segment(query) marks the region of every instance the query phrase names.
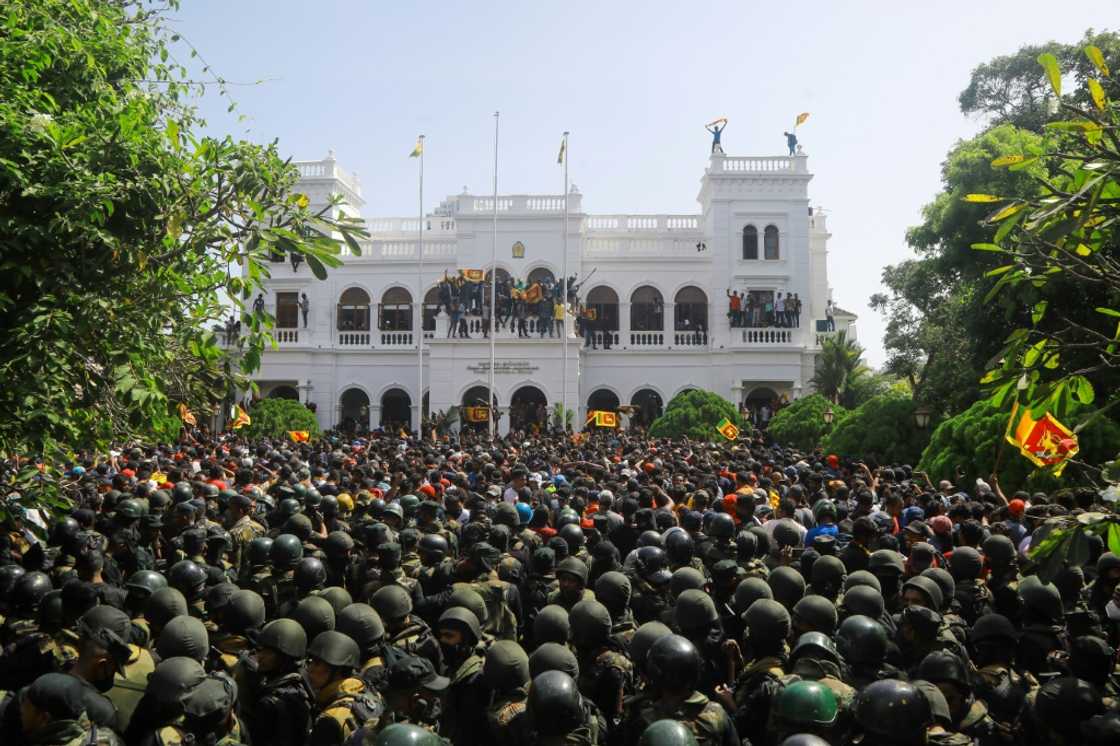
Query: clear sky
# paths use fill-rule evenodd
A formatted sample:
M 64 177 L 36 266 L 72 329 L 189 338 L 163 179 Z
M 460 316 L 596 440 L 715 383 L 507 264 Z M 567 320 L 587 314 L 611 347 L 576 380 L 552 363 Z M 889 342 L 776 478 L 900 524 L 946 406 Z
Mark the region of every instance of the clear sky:
M 815 177 L 810 186 L 811 202 L 830 211 L 830 281 L 838 305 L 859 314 L 858 330 L 871 365 L 883 362 L 882 321 L 866 304 L 880 286 L 881 268 L 909 256 L 904 234 L 939 188 L 940 165 L 952 142 L 977 132 L 983 124 L 960 115 L 956 100 L 975 65 L 1027 43 L 1077 40 L 1086 29 L 1120 26 L 1120 2 L 1062 4 L 1048 0 L 739 2 L 531 0 L 466 2 L 231 0 L 185 0 L 174 25 L 222 76 L 237 83 L 264 82 L 231 88 L 245 122 L 225 113 L 225 104 L 211 97 L 201 106 L 213 128 L 264 142 L 277 137 L 282 151 L 297 159 L 322 158 L 332 147 L 341 165 L 361 175 L 367 216 L 416 214 L 415 162 L 406 157 L 419 132 L 426 133 L 425 196 L 428 210 L 466 186 L 479 193 L 491 190 L 493 111 L 501 110 L 500 192 L 560 192 L 562 181 L 555 159 L 562 130 L 571 130 L 570 173 L 588 212 L 693 212 L 710 141 L 703 124 L 721 115 L 730 119 L 723 146 L 731 155 L 771 155 L 784 153 L 784 131 L 798 112 L 812 112 L 799 134 Z

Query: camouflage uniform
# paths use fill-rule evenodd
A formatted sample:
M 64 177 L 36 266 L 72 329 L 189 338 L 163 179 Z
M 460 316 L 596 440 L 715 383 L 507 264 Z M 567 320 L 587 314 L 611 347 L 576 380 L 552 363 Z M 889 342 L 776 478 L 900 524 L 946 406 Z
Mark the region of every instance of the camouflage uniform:
M 487 618 L 482 625 L 483 632 L 497 639 L 517 640 L 518 620 L 509 603 L 509 589 L 511 584 L 498 578 L 495 572 L 472 581 L 469 585 L 485 602 L 487 610 Z
M 147 689 L 148 676 L 155 670 L 155 662 L 151 654 L 147 649 L 134 645 L 129 645 L 130 656 L 123 669 L 115 673 L 113 687 L 104 695 L 117 708 L 117 721 L 116 730 L 122 733 L 126 731 L 133 715 Z
M 617 712 L 621 707 L 627 695 L 631 694 L 633 690 L 634 669 L 632 661 L 619 649 L 604 647 L 581 657 L 577 685 L 582 695 L 593 702 L 606 716 L 608 724 L 622 713 Z
M 985 702 L 992 718 L 1005 727 L 1010 727 L 1019 721 L 1027 693 L 1038 688 L 1038 682 L 1029 674 L 1021 675 L 1012 669 L 1000 664 L 991 664 L 977 669 L 977 679 L 974 689 L 976 696 Z
M 266 529 L 260 524 L 253 520 L 251 516 L 245 515 L 236 521 L 228 531 L 232 542 L 232 547 L 230 551 L 230 560 L 233 567 L 240 569 L 246 555 L 245 551 L 252 539 L 266 535 Z
M 361 680 L 356 678 L 346 678 L 332 682 L 323 688 L 315 698 L 320 712 L 314 721 L 308 743 L 312 746 L 344 744 L 359 727 L 376 731 L 377 724 L 384 710 L 384 702 L 380 694 L 367 688 Z
M 765 730 L 769 720 L 771 703 L 781 687 L 781 683 L 787 672 L 783 671 L 784 660 L 775 656 L 767 656 L 751 662 L 738 677 L 734 690 L 736 710 L 735 714 L 737 729 L 743 732 L 743 738 L 748 739 L 753 743 L 766 743 Z
M 411 615 L 403 627 L 397 632 L 388 634 L 387 644 L 397 648 L 406 653 L 428 659 L 438 672 L 442 667 L 442 656 L 439 645 L 427 624 Z
M 491 741 L 498 746 L 519 746 L 530 743 L 532 739 L 526 711 L 527 688 L 522 688 L 504 697 L 496 697 L 487 711 L 487 721 L 489 725 Z
M 647 727 L 658 720 L 667 719 L 676 720 L 686 726 L 694 735 L 699 746 L 738 746 L 740 742 L 734 724 L 721 705 L 712 701 L 705 695 L 697 691 L 676 706 L 671 707 L 659 701 L 646 701 L 638 712 L 636 726 L 633 731 L 637 736 Z

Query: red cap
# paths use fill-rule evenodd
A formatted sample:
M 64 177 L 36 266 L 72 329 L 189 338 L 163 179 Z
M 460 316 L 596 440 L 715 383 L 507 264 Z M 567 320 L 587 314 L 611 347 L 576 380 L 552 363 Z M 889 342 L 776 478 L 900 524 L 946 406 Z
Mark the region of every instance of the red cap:
M 834 454 L 830 454 L 827 458 L 827 462 L 831 468 L 838 468 L 839 464 L 839 460 L 838 456 Z
M 1009 502 L 1008 509 L 1011 515 L 1018 517 L 1022 515 L 1025 509 L 1025 504 L 1023 500 L 1019 499 L 1015 499 Z

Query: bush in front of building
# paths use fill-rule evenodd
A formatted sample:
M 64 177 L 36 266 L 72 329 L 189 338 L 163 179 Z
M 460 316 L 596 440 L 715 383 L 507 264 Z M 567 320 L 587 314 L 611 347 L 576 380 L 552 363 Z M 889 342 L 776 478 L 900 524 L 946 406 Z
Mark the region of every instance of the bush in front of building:
M 252 439 L 262 438 L 287 439 L 289 431 L 308 431 L 312 438 L 320 433 L 316 415 L 303 404 L 294 400 L 277 398 L 260 400 L 254 404 L 249 412 L 251 421 L 242 431 L 245 437 Z
M 1084 470 L 1076 464 L 1069 464 L 1058 479 L 1050 471 L 1037 469 L 1009 443 L 1003 442 L 1009 419 L 1009 412 L 992 405 L 989 400 L 979 400 L 963 412 L 942 422 L 934 431 L 928 445 L 922 455 L 918 469 L 926 472 L 934 483 L 944 479 L 952 481 L 959 489 L 969 491 L 976 478 L 989 480 L 997 461 L 997 453 L 1002 449 L 997 477 L 1002 485 L 1021 485 L 1032 491 L 1050 491 L 1059 487 L 1085 483 Z M 1102 464 L 1114 458 L 1120 438 L 1120 424 L 1103 416 L 1094 420 L 1078 434 L 1079 452 L 1075 460 L 1089 464 Z M 1092 415 L 1093 409 L 1072 408 L 1071 413 L 1059 418 L 1063 424 L 1072 429 Z M 1096 478 L 1096 470 L 1090 467 L 1087 473 Z
M 824 446 L 830 452 L 843 456 L 874 459 L 881 463 L 905 463 L 912 464 L 918 461 L 930 437 L 930 430 L 916 427 L 914 413 L 916 405 L 910 396 L 896 391 L 892 391 L 874 397 L 835 421 L 832 430 L 825 439 Z
M 749 424 L 745 423 L 732 403 L 715 393 L 694 389 L 678 393 L 669 403 L 664 413 L 654 421 L 648 434 L 655 438 L 671 437 L 676 438 L 686 437 L 701 440 L 723 440 L 717 429 L 718 424 L 725 418 L 739 427 L 741 431 L 749 431 Z
M 844 407 L 832 403 L 825 397 L 819 394 L 813 394 L 796 400 L 781 408 L 770 421 L 766 431 L 778 442 L 785 446 L 791 446 L 804 451 L 811 450 L 819 445 L 829 427 L 824 420 L 824 412 L 831 407 L 834 413 L 833 427 L 837 425 L 848 412 Z

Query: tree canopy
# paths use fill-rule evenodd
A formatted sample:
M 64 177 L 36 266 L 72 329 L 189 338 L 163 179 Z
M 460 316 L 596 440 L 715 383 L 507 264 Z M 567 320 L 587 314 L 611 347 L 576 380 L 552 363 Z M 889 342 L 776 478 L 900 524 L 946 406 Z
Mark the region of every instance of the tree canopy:
M 663 414 L 654 421 L 650 428 L 650 437 L 659 438 L 667 437 L 674 438 L 686 437 L 697 440 L 717 440 L 723 437 L 716 429 L 721 420 L 725 418 L 745 431 L 749 428 L 742 420 L 735 405 L 715 393 L 692 388 L 678 394 L 670 401 Z
M 809 451 L 820 445 L 823 437 L 830 427 L 824 420 L 824 412 L 830 408 L 834 411 L 833 428 L 846 416 L 847 410 L 842 406 L 834 404 L 819 393 L 799 398 L 779 410 L 767 426 L 767 432 L 778 442 L 793 446 L 804 451 Z
M 825 440 L 825 449 L 843 456 L 876 460 L 881 463 L 916 463 L 929 440 L 930 431 L 916 427 L 914 415 L 916 406 L 911 396 L 893 391 L 871 398 L 838 420 Z
M 320 431 L 315 414 L 305 405 L 295 400 L 276 398 L 269 398 L 254 403 L 249 411 L 251 423 L 242 431 L 246 438 L 254 439 L 265 438 L 288 439 L 290 431 L 306 431 L 312 436 L 318 435 Z
M 852 406 L 860 379 L 868 376 L 869 370 L 862 360 L 863 349 L 855 340 L 850 338 L 843 331 L 830 338 L 825 339 L 816 358 L 814 374 L 810 382 L 818 392 L 833 403 Z

